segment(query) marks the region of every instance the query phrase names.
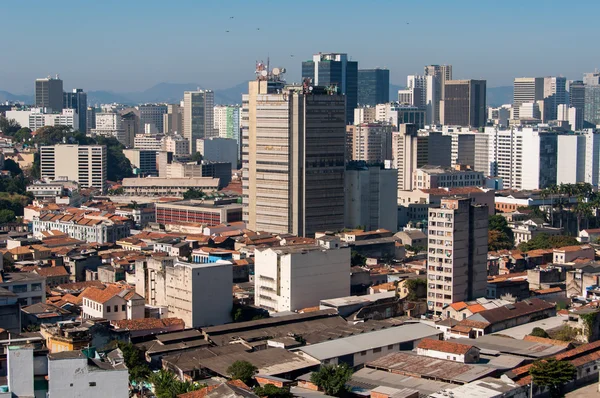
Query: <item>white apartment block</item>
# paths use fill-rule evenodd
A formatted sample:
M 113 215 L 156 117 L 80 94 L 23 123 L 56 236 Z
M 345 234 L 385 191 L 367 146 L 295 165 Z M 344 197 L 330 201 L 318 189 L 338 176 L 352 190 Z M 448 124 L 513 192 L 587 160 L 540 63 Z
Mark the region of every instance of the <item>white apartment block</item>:
M 16 110 L 6 111 L 6 117 L 9 119 L 14 119 L 23 127 L 29 128 L 34 131 L 46 126 L 68 126 L 75 130 L 79 129 L 79 117 L 75 109 L 64 109 L 59 113 L 46 113 L 46 108 L 33 108 L 29 110 Z
M 570 135 L 558 135 L 557 168 L 557 179 L 556 184 L 573 184 L 586 181 L 586 145 L 588 138 L 585 134 L 574 134 Z
M 509 123 L 510 116 L 512 107 L 509 103 L 508 105 L 503 105 L 499 107 L 488 107 L 488 121 L 491 121 L 494 125 L 498 126 L 507 127 Z
M 107 170 L 107 151 L 106 146 L 98 145 L 75 145 L 59 144 L 52 146 L 42 146 L 40 149 L 40 167 L 41 177 L 53 180 L 57 178 L 78 182 L 82 188 L 97 188 L 104 192 L 106 188 Z
M 439 103 L 440 99 L 436 88 L 438 81 L 436 77 L 431 75 L 427 76 L 409 75 L 407 78 L 407 85 L 409 89 L 414 88 L 421 89 L 421 104 L 414 104 L 425 110 L 426 114 L 426 124 L 436 124 L 439 120 Z
M 430 208 L 428 222 L 427 301 L 429 309 L 440 315 L 445 307 L 454 302 L 472 300 L 486 295 L 487 283 L 488 221 L 489 214 L 487 206 L 473 205 L 470 198 L 443 198 L 439 208 Z
M 539 100 L 543 100 L 544 94 L 544 78 L 535 78 L 523 77 L 523 78 L 514 78 L 513 103 L 513 114 L 511 119 L 520 119 L 520 105 L 527 102 L 535 102 Z
M 377 120 L 376 113 L 376 107 L 364 106 L 360 107 L 354 109 L 354 124 L 357 125 L 367 123 L 372 123 Z
M 196 264 L 181 262 L 174 259 L 161 257 L 136 262 L 136 292 L 144 297 L 148 305 L 168 307 L 168 316 L 182 318 L 188 328 L 223 324 L 231 321 L 231 310 L 233 306 L 232 290 L 233 286 L 233 274 L 232 263 L 225 261 L 220 261 L 216 263 Z
M 294 311 L 310 307 L 318 306 L 321 300 L 348 296 L 350 292 L 350 248 L 341 246 L 340 239 L 326 236 L 318 240 L 318 245 L 302 245 L 260 249 L 255 249 L 255 304 L 272 312 Z
M 473 187 L 482 187 L 484 183 L 484 176 L 482 172 L 471 170 L 456 168 L 445 168 L 437 166 L 426 165 L 414 171 L 413 178 L 413 189 L 425 189 L 448 188 Z
M 172 135 L 166 135 L 162 140 L 162 151 L 172 152 L 174 157 L 178 157 L 185 156 L 189 155 L 189 141 L 180 134 L 174 134 Z
M 79 216 L 75 216 L 67 214 L 60 214 L 46 213 L 39 216 L 33 216 L 33 223 L 32 228 L 34 236 L 41 239 L 44 231 L 54 230 L 58 230 L 72 237 L 89 243 L 96 242 L 102 244 L 115 242 L 130 235 L 130 229 L 129 225 L 118 220 L 111 220 L 107 217 L 101 216 L 91 216 L 85 215 Z
M 218 134 L 218 137 L 223 138 L 235 139 L 239 144 L 240 140 L 240 123 L 241 107 L 238 105 L 218 105 L 214 107 L 214 127 Z
M 150 150 L 161 151 L 163 146 L 162 141 L 164 136 L 161 134 L 136 134 L 134 141 L 134 148 L 142 150 Z

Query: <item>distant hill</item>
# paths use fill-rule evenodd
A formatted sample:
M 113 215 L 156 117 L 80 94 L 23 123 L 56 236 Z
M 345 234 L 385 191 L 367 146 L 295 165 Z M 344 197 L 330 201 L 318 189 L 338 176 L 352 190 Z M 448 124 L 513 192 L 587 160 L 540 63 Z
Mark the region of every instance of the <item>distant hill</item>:
M 389 87 L 389 101 L 398 101 L 398 90 L 404 89 L 406 87 L 400 85 L 390 84 Z
M 500 106 L 506 104 L 512 104 L 513 98 L 513 86 L 501 86 L 499 87 L 487 87 L 487 105 L 494 107 Z
M 21 101 L 27 103 L 32 103 L 35 101 L 34 100 L 33 96 L 29 95 L 16 95 L 6 91 L 1 91 L 0 89 L 0 102 L 9 101 Z

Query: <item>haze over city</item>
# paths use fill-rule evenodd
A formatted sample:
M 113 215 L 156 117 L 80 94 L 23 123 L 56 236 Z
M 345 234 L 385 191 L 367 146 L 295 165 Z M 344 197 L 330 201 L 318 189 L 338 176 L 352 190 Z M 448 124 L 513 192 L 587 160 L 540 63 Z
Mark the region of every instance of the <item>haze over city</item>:
M 106 90 L 120 92 L 144 90 L 159 82 L 194 83 L 213 89 L 227 88 L 252 79 L 255 61 L 270 57 L 272 64 L 287 67 L 287 81 L 300 81 L 300 63 L 319 51 L 339 51 L 348 53 L 362 68 L 383 67 L 390 69 L 390 83 L 405 86 L 406 75 L 420 73 L 424 64 L 454 64 L 455 78 L 479 78 L 488 80 L 488 87 L 509 86 L 515 76 L 563 75 L 573 80 L 600 65 L 596 48 L 595 17 L 600 9 L 596 1 L 578 1 L 575 7 L 556 1 L 507 1 L 500 3 L 473 1 L 450 2 L 434 0 L 425 5 L 420 2 L 353 1 L 255 2 L 238 1 L 216 2 L 185 0 L 171 6 L 159 1 L 125 2 L 110 0 L 94 3 L 61 0 L 49 2 L 37 1 L 17 2 L 3 9 L 3 31 L 11 37 L 3 43 L 3 58 L 16 62 L 4 62 L 0 70 L 0 89 L 16 94 L 32 94 L 34 77 L 60 74 L 67 89 L 82 87 L 88 90 Z M 561 21 L 574 21 L 573 26 L 566 26 Z M 562 20 L 556 20 L 558 9 Z

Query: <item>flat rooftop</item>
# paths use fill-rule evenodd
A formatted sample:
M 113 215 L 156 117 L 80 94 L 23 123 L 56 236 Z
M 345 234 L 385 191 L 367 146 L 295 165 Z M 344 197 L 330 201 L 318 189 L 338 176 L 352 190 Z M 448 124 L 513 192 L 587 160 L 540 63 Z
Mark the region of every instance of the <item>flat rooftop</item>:
M 475 339 L 455 339 L 449 340 L 455 342 L 467 342 L 477 347 L 481 350 L 481 354 L 497 355 L 502 354 L 507 354 L 534 359 L 555 355 L 566 350 L 566 347 L 530 341 L 516 339 L 495 335 L 485 335 Z
M 185 200 L 172 202 L 156 203 L 155 206 L 157 208 L 178 208 L 201 209 L 221 209 L 242 208 L 242 204 L 238 203 L 231 203 L 221 204 L 217 202 L 211 202 L 196 200 L 190 199 L 192 200 Z
M 391 291 L 392 292 L 385 292 L 372 294 L 368 295 L 358 296 L 350 296 L 331 299 L 323 300 L 320 301 L 320 305 L 335 308 L 348 305 L 367 303 L 371 303 L 376 301 L 382 299 L 390 298 L 395 296 L 395 292 Z
M 539 327 L 545 330 L 561 327 L 567 319 L 563 316 L 554 316 L 537 321 L 531 322 L 518 326 L 500 331 L 499 333 L 503 335 L 510 336 L 516 339 L 523 339 L 524 335 L 529 335 L 535 327 Z
M 362 368 L 353 374 L 351 380 L 347 383 L 350 387 L 352 392 L 362 395 L 369 395 L 370 391 L 380 386 L 395 388 L 399 389 L 406 388 L 410 388 L 419 391 L 420 396 L 428 396 L 431 394 L 444 389 L 456 387 L 456 384 L 449 383 L 409 376 L 397 374 L 390 372 L 368 368 Z

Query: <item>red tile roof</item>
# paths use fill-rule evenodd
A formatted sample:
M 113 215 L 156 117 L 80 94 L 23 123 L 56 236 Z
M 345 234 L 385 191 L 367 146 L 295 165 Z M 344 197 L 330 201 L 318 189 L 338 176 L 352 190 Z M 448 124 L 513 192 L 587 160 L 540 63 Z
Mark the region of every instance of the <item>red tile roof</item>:
M 564 341 L 547 338 L 539 337 L 537 336 L 527 335 L 523 337 L 523 341 L 528 341 L 540 343 L 553 345 L 558 346 L 567 347 L 571 345 L 571 343 L 567 341 Z
M 183 320 L 179 318 L 166 318 L 162 319 L 148 318 L 142 318 L 144 319 L 122 320 L 117 320 L 110 322 L 115 326 L 120 329 L 127 329 L 131 331 L 136 330 L 140 330 L 157 329 L 169 327 L 174 326 L 181 326 L 181 330 L 186 326 Z
M 53 266 L 49 267 L 37 267 L 33 272 L 41 276 L 48 277 L 68 276 L 69 274 L 64 266 Z
M 464 344 L 426 338 L 421 340 L 417 347 L 419 349 L 423 349 L 436 351 L 454 354 L 461 355 L 465 354 L 475 346 L 468 344 Z
M 124 289 L 115 285 L 108 285 L 105 289 L 101 289 L 94 287 L 89 287 L 84 290 L 81 294 L 81 298 L 86 298 L 95 302 L 100 303 L 104 303 L 123 292 L 123 291 L 127 289 Z M 131 292 L 128 292 L 127 295 L 131 294 Z

